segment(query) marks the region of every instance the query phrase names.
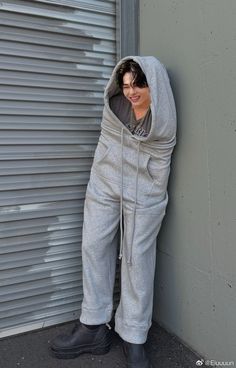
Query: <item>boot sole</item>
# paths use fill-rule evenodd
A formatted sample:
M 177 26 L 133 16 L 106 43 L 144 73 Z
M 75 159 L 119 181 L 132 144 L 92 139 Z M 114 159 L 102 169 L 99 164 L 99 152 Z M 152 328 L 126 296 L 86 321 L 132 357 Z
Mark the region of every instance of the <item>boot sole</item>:
M 97 345 L 98 346 L 88 346 L 77 348 L 71 349 L 67 351 L 66 350 L 62 351 L 58 351 L 54 349 L 51 346 L 50 350 L 49 350 L 52 356 L 57 358 L 58 359 L 73 359 L 81 355 L 82 354 L 89 353 L 95 355 L 104 355 L 108 353 L 110 351 L 111 343 L 109 343 L 109 344 L 101 346 Z

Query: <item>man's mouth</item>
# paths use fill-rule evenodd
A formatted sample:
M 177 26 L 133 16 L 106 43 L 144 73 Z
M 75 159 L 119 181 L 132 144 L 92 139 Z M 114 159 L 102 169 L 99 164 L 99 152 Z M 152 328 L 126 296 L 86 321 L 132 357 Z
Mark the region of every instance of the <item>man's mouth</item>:
M 131 102 L 135 103 L 136 102 L 138 101 L 140 97 L 138 96 L 132 96 L 134 97 L 130 97 Z

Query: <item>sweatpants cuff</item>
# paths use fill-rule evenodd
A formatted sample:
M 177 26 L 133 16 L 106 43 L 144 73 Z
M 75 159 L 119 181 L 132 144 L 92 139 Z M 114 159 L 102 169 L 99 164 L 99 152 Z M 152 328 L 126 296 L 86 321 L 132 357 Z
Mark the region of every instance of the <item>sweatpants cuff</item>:
M 112 307 L 108 308 L 92 309 L 88 309 L 84 307 L 82 307 L 81 315 L 80 318 L 80 322 L 90 325 L 97 325 L 106 323 L 110 322 L 112 315 Z
M 128 325 L 126 325 L 123 321 L 116 317 L 115 322 L 115 330 L 119 335 L 122 339 L 128 342 L 138 344 L 143 344 L 146 342 L 148 333 L 150 326 L 149 328 L 141 327 L 135 327 Z

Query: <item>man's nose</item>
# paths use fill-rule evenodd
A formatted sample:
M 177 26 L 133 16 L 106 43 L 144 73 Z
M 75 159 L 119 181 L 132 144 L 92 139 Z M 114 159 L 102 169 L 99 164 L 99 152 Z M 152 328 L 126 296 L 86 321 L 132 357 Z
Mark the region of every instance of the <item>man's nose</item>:
M 136 90 L 135 86 L 130 86 L 130 93 L 132 93 L 132 94 L 136 92 Z

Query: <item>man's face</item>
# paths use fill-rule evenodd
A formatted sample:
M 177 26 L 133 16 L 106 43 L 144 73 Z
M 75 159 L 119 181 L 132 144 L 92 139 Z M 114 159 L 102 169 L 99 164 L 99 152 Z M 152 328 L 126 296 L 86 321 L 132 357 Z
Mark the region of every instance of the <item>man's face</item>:
M 128 72 L 124 74 L 123 79 L 123 93 L 126 98 L 131 102 L 133 108 L 136 109 L 147 109 L 149 106 L 151 102 L 149 87 L 138 87 L 132 84 L 133 77 L 131 72 Z

